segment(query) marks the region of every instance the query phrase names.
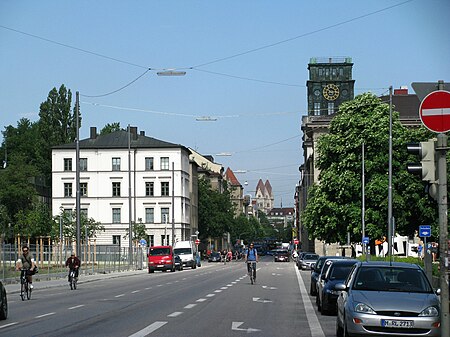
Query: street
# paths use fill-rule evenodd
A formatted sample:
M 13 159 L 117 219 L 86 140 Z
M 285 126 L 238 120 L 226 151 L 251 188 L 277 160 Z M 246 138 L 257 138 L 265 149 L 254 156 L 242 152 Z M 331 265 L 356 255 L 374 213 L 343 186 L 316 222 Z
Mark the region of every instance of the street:
M 243 262 L 219 263 L 203 263 L 202 267 L 192 270 L 188 268 L 181 272 L 156 272 L 150 275 L 144 270 L 130 276 L 115 278 L 106 278 L 100 281 L 83 283 L 81 276 L 78 290 L 72 291 L 67 287 L 40 288 L 40 283 L 36 283 L 31 300 L 22 302 L 17 293 L 9 294 L 9 319 L 0 323 L 0 335 L 9 336 L 153 336 L 197 336 L 242 336 L 246 335 L 265 336 L 334 336 L 335 316 L 320 316 L 313 304 L 315 298 L 308 295 L 310 271 L 298 271 L 294 263 L 274 262 L 271 256 L 264 256 L 258 264 L 256 285 L 251 285 Z

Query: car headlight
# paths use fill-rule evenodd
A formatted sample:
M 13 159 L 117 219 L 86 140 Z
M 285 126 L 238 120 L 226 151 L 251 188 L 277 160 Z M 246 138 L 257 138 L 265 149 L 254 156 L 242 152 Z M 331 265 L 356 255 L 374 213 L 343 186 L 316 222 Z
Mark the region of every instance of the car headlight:
M 376 314 L 376 312 L 369 306 L 363 303 L 357 303 L 355 306 L 355 312 L 369 314 Z
M 435 317 L 439 316 L 439 310 L 435 307 L 434 306 L 430 306 L 423 310 L 418 316 L 425 317 Z

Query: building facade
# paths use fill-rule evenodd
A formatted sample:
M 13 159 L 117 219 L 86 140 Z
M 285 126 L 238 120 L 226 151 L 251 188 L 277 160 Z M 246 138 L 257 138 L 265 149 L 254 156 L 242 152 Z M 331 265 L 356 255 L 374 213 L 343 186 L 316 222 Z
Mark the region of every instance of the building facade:
M 105 227 L 105 232 L 97 232 L 96 244 L 116 244 L 124 247 L 128 247 L 128 239 L 125 239 L 130 223 L 141 223 L 145 225 L 147 237 L 143 238 L 150 245 L 171 244 L 178 240 L 190 240 L 191 236 L 198 229 L 192 220 L 198 217 L 190 212 L 196 212 L 196 206 L 191 208 L 191 197 L 194 192 L 192 177 L 192 164 L 189 160 L 190 151 L 182 145 L 169 143 L 149 137 L 142 131 L 138 134 L 137 127 L 129 127 L 129 132 L 122 130 L 104 135 L 97 135 L 96 128 L 91 126 L 90 137 L 79 142 L 80 156 L 80 212 L 100 223 Z M 76 143 L 55 146 L 52 150 L 52 210 L 54 217 L 62 212 L 76 212 Z

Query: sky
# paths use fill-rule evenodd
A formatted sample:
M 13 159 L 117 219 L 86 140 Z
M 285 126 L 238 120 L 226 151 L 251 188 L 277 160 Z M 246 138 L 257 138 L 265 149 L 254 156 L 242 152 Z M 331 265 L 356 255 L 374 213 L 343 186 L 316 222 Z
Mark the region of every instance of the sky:
M 133 1 L 89 0 L 63 1 L 1 0 L 0 5 L 0 127 L 3 132 L 7 125 L 16 126 L 21 118 L 38 121 L 39 107 L 54 87 L 58 88 L 63 84 L 74 93 L 79 91 L 82 120 L 80 139 L 89 138 L 89 127 L 95 126 L 99 130 L 108 123 L 119 122 L 123 129 L 129 124 L 151 137 L 192 148 L 205 155 L 213 155 L 216 162 L 232 169 L 248 194 L 253 194 L 259 179 L 270 181 L 275 199 L 275 207 L 293 207 L 295 187 L 300 178 L 298 167 L 303 163 L 301 119 L 307 112 L 306 82 L 308 78 L 308 63 L 312 57 L 352 57 L 355 95 L 370 91 L 377 95 L 386 94 L 389 87 L 407 86 L 412 93 L 412 82 L 450 81 L 449 0 L 383 0 L 299 1 L 240 0 L 215 1 L 197 0 Z M 185 76 L 158 76 L 157 72 L 172 69 L 186 72 Z

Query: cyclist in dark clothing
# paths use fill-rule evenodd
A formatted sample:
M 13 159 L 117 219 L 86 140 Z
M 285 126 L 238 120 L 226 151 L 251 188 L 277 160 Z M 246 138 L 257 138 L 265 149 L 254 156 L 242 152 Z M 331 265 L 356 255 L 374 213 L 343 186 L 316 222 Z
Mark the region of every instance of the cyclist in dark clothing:
M 70 257 L 66 260 L 65 266 L 68 267 L 69 267 L 69 275 L 70 275 L 70 271 L 73 270 L 75 271 L 75 277 L 77 280 L 78 276 L 79 270 L 81 263 L 78 257 L 77 258 L 73 252 Z M 68 277 L 70 283 L 70 277 L 69 278 Z

